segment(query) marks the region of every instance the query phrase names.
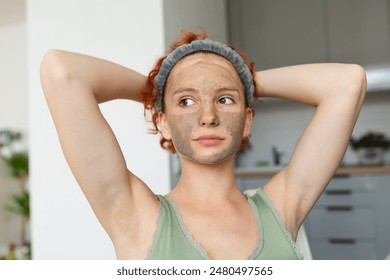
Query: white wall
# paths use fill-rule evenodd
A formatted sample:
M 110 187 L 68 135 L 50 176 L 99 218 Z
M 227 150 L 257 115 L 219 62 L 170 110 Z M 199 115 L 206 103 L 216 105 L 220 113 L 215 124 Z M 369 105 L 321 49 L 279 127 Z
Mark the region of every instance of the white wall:
M 39 78 L 39 66 L 44 53 L 50 49 L 57 48 L 90 54 L 114 61 L 146 74 L 158 56 L 164 53 L 162 0 L 118 0 L 114 1 L 104 0 L 64 0 L 60 1 L 42 0 L 29 0 L 27 5 L 28 25 L 29 84 L 30 110 L 30 143 L 31 171 L 30 182 L 32 193 L 32 239 L 34 259 L 108 259 L 115 258 L 113 247 L 108 237 L 96 219 L 69 170 L 62 154 L 53 124 L 43 96 Z M 149 185 L 155 192 L 164 194 L 170 189 L 168 175 L 168 154 L 160 149 L 157 137 L 146 134 L 147 127 L 144 121 L 142 107 L 129 101 L 117 101 L 102 105 L 102 110 L 117 136 L 126 158 L 129 168 Z
M 8 128 L 19 130 L 27 137 L 28 123 L 27 80 L 27 73 L 26 68 L 27 64 L 26 51 L 26 30 L 25 7 L 24 0 L 2 0 L 0 3 L 0 129 Z M 10 195 L 18 192 L 18 181 L 10 177 L 10 170 L 1 159 L 0 162 L 0 256 L 5 255 L 8 242 L 19 243 L 19 218 L 4 211 L 4 205 L 8 204 Z

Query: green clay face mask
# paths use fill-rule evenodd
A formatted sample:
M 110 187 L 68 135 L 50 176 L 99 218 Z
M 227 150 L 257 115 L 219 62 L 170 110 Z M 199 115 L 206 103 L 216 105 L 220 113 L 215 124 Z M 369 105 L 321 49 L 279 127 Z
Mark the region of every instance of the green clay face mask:
M 218 129 L 211 130 L 216 136 L 223 138 L 219 141 L 215 140 L 216 144 L 212 145 L 208 145 L 200 144 L 198 138 L 202 136 L 200 132 L 198 135 L 200 118 L 199 114 L 190 114 L 186 116 L 177 116 L 172 119 L 171 133 L 173 143 L 178 153 L 182 156 L 190 160 L 199 162 L 205 164 L 214 164 L 222 161 L 230 157 L 236 153 L 241 145 L 245 118 L 245 113 L 239 113 L 235 114 L 227 113 L 220 113 L 218 117 Z M 218 131 L 216 134 L 214 130 Z
M 166 117 L 172 141 L 177 151 L 182 158 L 205 164 L 215 164 L 231 157 L 238 151 L 242 141 L 246 118 L 245 99 L 242 84 L 234 68 L 229 61 L 212 54 L 197 54 L 192 57 L 183 59 L 184 63 L 179 62 L 172 71 L 167 84 L 167 92 L 165 97 L 166 111 Z

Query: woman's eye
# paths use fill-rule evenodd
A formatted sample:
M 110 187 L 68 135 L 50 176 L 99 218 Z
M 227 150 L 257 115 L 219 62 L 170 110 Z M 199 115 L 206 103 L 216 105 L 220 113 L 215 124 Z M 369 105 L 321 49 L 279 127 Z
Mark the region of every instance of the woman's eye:
M 181 106 L 189 106 L 194 104 L 195 103 L 192 99 L 188 98 L 183 98 L 185 99 L 181 99 L 179 103 Z
M 227 97 L 223 97 L 219 99 L 218 102 L 218 103 L 223 104 L 232 104 L 234 102 L 232 98 Z

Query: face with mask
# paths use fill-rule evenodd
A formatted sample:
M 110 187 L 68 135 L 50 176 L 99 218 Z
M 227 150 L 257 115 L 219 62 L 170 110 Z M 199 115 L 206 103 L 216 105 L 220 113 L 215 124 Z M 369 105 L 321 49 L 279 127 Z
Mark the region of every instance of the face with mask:
M 172 141 L 181 158 L 205 164 L 214 164 L 233 157 L 240 148 L 243 137 L 249 137 L 253 111 L 246 107 L 245 90 L 237 71 L 230 61 L 216 54 L 205 52 L 197 52 L 183 58 L 175 65 L 170 73 L 165 87 L 164 104 L 165 111 L 159 113 L 159 121 L 161 132 L 164 138 Z

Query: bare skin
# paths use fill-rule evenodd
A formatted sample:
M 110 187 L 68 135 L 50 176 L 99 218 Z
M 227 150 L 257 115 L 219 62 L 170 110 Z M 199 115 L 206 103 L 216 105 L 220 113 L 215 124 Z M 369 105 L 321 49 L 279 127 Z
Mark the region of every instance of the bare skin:
M 259 234 L 256 229 L 253 212 L 247 200 L 236 185 L 234 174 L 234 157 L 242 137 L 249 136 L 252 117 L 250 110 L 245 108 L 243 89 L 237 74 L 230 63 L 215 55 L 196 54 L 185 58 L 174 67 L 168 80 L 165 99 L 166 111 L 160 114 L 161 131 L 166 138 L 172 139 L 178 150 L 182 163 L 182 174 L 178 185 L 168 195 L 178 206 L 189 231 L 213 259 L 243 259 L 248 257 L 257 245 Z M 60 51 L 51 51 L 44 58 L 41 69 L 42 85 L 60 140 L 65 156 L 72 171 L 98 218 L 112 240 L 119 259 L 144 259 L 151 245 L 160 206 L 156 196 L 144 182 L 126 168 L 125 160 L 113 133 L 99 110 L 98 103 L 120 98 L 141 101 L 140 91 L 146 79 L 143 75 L 113 63 L 84 55 Z M 339 64 L 314 64 L 288 67 L 257 72 L 255 79 L 257 86 L 256 97 L 281 97 L 317 107 L 315 113 L 301 137 L 287 166 L 263 187 L 279 212 L 288 231 L 295 237 L 302 222 L 335 172 L 343 156 L 364 98 L 365 90 L 365 74 L 360 66 Z

